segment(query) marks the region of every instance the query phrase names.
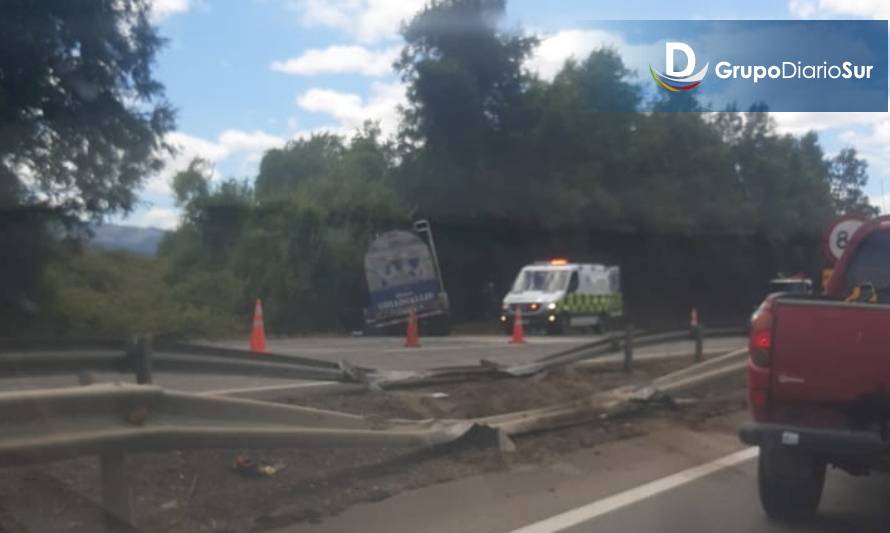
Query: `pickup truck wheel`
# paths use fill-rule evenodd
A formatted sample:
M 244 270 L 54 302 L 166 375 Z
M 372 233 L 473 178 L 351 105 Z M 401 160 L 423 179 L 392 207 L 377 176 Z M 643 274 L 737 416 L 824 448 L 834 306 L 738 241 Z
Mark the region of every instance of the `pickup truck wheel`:
M 824 484 L 826 464 L 811 455 L 782 447 L 764 446 L 760 450 L 758 468 L 758 481 L 760 498 L 763 509 L 770 518 L 781 521 L 791 521 L 802 520 L 815 514 L 819 504 Z

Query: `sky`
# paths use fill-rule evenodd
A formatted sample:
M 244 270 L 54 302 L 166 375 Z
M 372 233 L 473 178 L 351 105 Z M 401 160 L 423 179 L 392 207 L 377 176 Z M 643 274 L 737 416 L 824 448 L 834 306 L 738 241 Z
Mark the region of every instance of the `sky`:
M 322 130 L 350 134 L 367 119 L 379 121 L 385 135 L 397 129 L 397 107 L 404 102 L 404 88 L 390 66 L 400 48 L 399 24 L 422 7 L 426 0 L 152 0 L 152 17 L 169 43 L 157 57 L 156 76 L 165 85 L 168 98 L 177 110 L 177 130 L 168 134 L 168 141 L 179 149 L 176 155 L 168 157 L 163 171 L 146 179 L 137 208 L 129 215 L 114 217 L 111 222 L 171 229 L 180 221 L 170 188 L 170 178 L 197 155 L 214 162 L 214 179 L 230 178 L 253 179 L 264 151 Z M 748 0 L 740 1 L 646 0 L 604 1 L 596 0 L 508 0 L 504 28 L 519 29 L 538 35 L 542 41 L 524 66 L 545 78 L 551 78 L 568 57 L 582 58 L 598 46 L 607 45 L 632 53 L 619 36 L 591 28 L 591 21 L 617 19 L 805 19 L 890 18 L 890 3 L 886 0 Z M 869 162 L 871 179 L 866 192 L 878 208 L 890 207 L 890 113 L 772 113 L 781 131 L 798 134 L 815 129 L 828 156 L 846 147 L 855 147 Z

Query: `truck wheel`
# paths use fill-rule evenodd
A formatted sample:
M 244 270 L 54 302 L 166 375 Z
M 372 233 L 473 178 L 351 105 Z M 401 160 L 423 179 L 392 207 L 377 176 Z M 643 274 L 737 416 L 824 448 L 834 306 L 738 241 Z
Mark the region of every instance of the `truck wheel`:
M 792 521 L 804 519 L 814 515 L 818 507 L 824 484 L 826 468 L 825 462 L 805 453 L 780 447 L 761 446 L 758 465 L 758 482 L 760 499 L 763 509 L 770 518 L 781 521 Z

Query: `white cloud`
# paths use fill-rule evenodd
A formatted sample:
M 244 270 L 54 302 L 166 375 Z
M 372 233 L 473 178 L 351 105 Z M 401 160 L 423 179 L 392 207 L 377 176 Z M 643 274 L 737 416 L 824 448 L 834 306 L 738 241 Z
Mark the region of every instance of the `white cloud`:
M 151 18 L 156 22 L 173 15 L 187 12 L 192 6 L 191 0 L 151 0 Z
M 848 112 L 844 113 L 792 112 L 771 112 L 770 116 L 775 119 L 779 131 L 796 135 L 800 135 L 812 130 L 817 132 L 835 128 L 874 124 L 886 119 L 886 113 Z
M 839 133 L 838 138 L 842 144 L 856 149 L 860 156 L 864 158 L 869 164 L 870 185 L 869 189 L 874 193 L 876 184 L 880 184 L 884 178 L 890 177 L 890 119 L 885 119 L 874 123 L 867 128 L 859 127 L 847 129 Z M 886 203 L 890 208 L 890 198 Z M 880 205 L 873 201 L 872 205 Z
M 151 207 L 139 216 L 133 217 L 126 222 L 139 226 L 148 227 L 153 227 L 166 230 L 174 229 L 179 223 L 180 214 L 178 210 L 174 208 L 156 207 Z
M 573 58 L 582 61 L 594 50 L 604 47 L 615 49 L 621 57 L 627 68 L 638 73 L 657 50 L 657 44 L 635 45 L 629 44 L 619 35 L 603 30 L 591 30 L 567 29 L 551 34 L 539 34 L 540 43 L 525 62 L 525 68 L 547 81 L 551 81 L 567 60 Z
M 886 194 L 869 195 L 868 198 L 870 204 L 875 207 L 879 208 L 882 214 L 888 214 L 890 207 L 890 193 L 884 193 Z
M 224 149 L 226 154 L 238 152 L 262 152 L 274 147 L 282 145 L 285 141 L 283 138 L 257 130 L 250 132 L 230 129 L 222 132 L 218 138 L 218 145 Z
M 617 48 L 627 46 L 617 37 L 602 30 L 584 30 L 571 29 L 558 32 L 549 36 L 542 36 L 539 44 L 525 63 L 525 67 L 536 73 L 543 79 L 552 80 L 566 61 L 571 58 L 581 60 L 598 47 L 605 45 L 613 46 Z
M 147 181 L 145 192 L 161 195 L 170 195 L 169 183 L 172 177 L 187 166 L 192 159 L 199 157 L 207 160 L 215 164 L 234 156 L 242 156 L 248 164 L 239 166 L 239 172 L 248 173 L 258 163 L 263 152 L 271 148 L 283 145 L 286 139 L 258 130 L 249 132 L 231 129 L 220 132 L 215 142 L 181 132 L 173 132 L 167 135 L 166 141 L 177 149 L 177 153 L 167 158 L 164 169 Z M 215 171 L 214 178 L 219 178 L 219 173 Z
M 373 82 L 370 89 L 370 96 L 365 100 L 358 94 L 341 92 L 327 89 L 313 88 L 297 97 L 296 103 L 301 109 L 311 112 L 328 114 L 338 121 L 339 128 L 350 131 L 359 127 L 367 120 L 379 121 L 382 133 L 386 136 L 393 134 L 398 126 L 398 106 L 405 104 L 405 87 L 399 83 L 389 83 Z
M 271 66 L 272 70 L 290 74 L 301 75 L 358 73 L 368 76 L 382 76 L 392 72 L 392 64 L 399 55 L 400 47 L 396 46 L 380 50 L 370 50 L 361 46 L 333 46 L 323 49 L 310 49 L 297 57 L 282 61 L 273 62 Z
M 396 37 L 403 21 L 410 18 L 426 4 L 427 0 L 296 0 L 291 3 L 300 14 L 302 22 L 309 26 L 321 26 L 335 28 L 347 33 L 362 43 L 371 43 Z
M 890 19 L 890 3 L 886 0 L 789 0 L 789 11 L 795 16 L 802 18 L 817 18 L 835 16 L 851 16 L 878 19 Z

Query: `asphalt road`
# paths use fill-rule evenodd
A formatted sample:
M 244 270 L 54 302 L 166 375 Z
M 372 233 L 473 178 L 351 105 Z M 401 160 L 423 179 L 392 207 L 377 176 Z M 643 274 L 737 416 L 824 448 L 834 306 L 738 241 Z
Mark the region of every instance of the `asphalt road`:
M 890 476 L 852 477 L 841 471 L 829 470 L 820 512 L 812 522 L 793 525 L 773 523 L 761 511 L 756 488 L 756 449 L 742 447 L 735 434 L 738 425 L 749 416 L 742 411 L 690 426 L 659 420 L 641 422 L 639 436 L 553 457 L 538 464 L 514 464 L 506 471 L 480 475 L 406 492 L 380 502 L 357 506 L 319 524 L 294 525 L 279 533 L 323 533 L 411 531 L 429 533 L 454 533 L 647 532 L 670 533 L 711 532 L 727 533 L 756 532 L 886 532 L 890 523 Z
M 629 504 L 561 531 L 568 533 L 647 532 L 687 533 L 693 531 L 704 531 L 728 533 L 775 532 L 886 532 L 890 523 L 890 508 L 887 504 L 890 493 L 890 477 L 878 475 L 863 478 L 853 477 L 837 470 L 829 472 L 818 516 L 809 523 L 792 525 L 777 523 L 769 520 L 761 510 L 756 489 L 756 457 L 651 497 Z

